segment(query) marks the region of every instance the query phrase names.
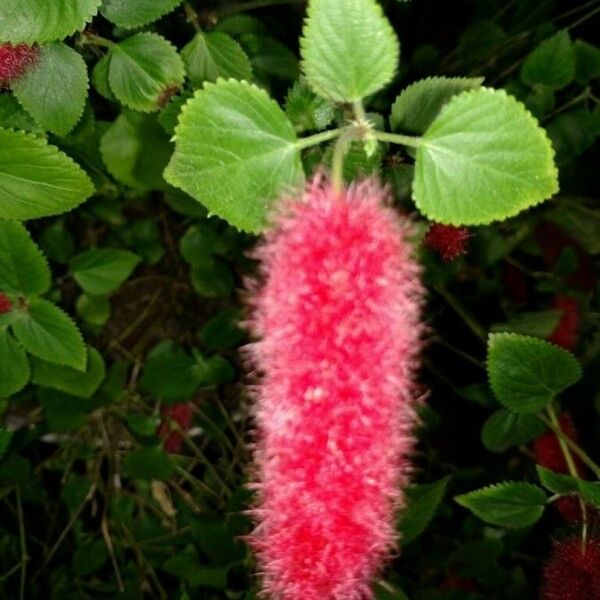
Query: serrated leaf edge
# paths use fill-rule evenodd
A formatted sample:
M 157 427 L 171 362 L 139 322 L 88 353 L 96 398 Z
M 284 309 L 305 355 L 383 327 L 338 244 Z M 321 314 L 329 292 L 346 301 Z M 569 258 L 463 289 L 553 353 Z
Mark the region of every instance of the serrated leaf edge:
M 176 10 L 181 4 L 183 0 L 176 0 L 175 5 L 171 8 L 167 8 L 159 15 L 149 20 L 143 19 L 140 21 L 131 21 L 127 22 L 123 21 L 119 22 L 114 21 L 106 15 L 104 10 L 100 10 L 101 14 L 109 21 L 119 27 L 121 27 L 124 29 L 134 29 L 138 27 L 141 27 L 154 22 L 160 19 L 164 16 Z

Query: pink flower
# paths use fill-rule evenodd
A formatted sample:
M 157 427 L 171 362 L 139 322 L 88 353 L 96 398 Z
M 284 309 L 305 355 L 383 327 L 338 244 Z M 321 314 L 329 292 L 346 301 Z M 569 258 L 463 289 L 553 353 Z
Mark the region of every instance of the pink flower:
M 457 227 L 433 222 L 430 226 L 425 236 L 424 243 L 426 246 L 438 252 L 444 261 L 449 262 L 466 253 L 468 240 L 470 236 L 468 229 L 461 227 Z
M 12 304 L 10 300 L 4 293 L 0 292 L 0 314 L 8 313 L 12 308 Z
M 402 504 L 402 487 L 411 468 L 407 457 L 413 445 L 411 430 L 414 419 L 415 387 L 413 380 L 421 344 L 420 312 L 423 294 L 419 268 L 412 256 L 410 224 L 384 205 L 388 194 L 374 181 L 366 181 L 336 194 L 330 183 L 317 176 L 300 199 L 287 200 L 256 255 L 262 262 L 262 285 L 252 284 L 250 328 L 260 341 L 250 347 L 252 362 L 262 377 L 256 389 L 256 484 L 258 504 L 253 513 L 258 525 L 249 539 L 257 552 L 265 592 L 273 598 L 284 600 L 354 600 L 371 597 L 370 582 L 395 544 L 395 508 Z
M 182 451 L 184 439 L 180 431 L 171 425 L 171 421 L 175 422 L 184 433 L 189 430 L 191 426 L 193 417 L 193 407 L 191 402 L 161 407 L 161 422 L 157 430 L 157 436 L 164 440 L 164 448 L 166 452 L 178 454 Z
M 597 574 L 600 570 L 600 542 L 595 539 L 589 539 L 583 546 L 581 539 L 574 537 L 556 543 L 544 569 L 544 581 L 540 598 L 544 600 L 600 600 L 600 578 Z
M 16 80 L 23 75 L 27 68 L 31 66 L 37 58 L 39 51 L 37 47 L 24 44 L 19 44 L 14 46 L 8 43 L 0 44 L 0 88 L 10 86 L 12 82 Z

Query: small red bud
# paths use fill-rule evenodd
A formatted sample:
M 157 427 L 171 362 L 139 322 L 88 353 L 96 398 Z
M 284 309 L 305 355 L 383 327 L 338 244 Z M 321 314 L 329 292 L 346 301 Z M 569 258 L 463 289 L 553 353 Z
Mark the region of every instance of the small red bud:
M 424 245 L 438 252 L 444 261 L 449 262 L 466 253 L 468 240 L 470 236 L 468 229 L 462 227 L 458 227 L 436 223 L 432 223 L 425 236 Z
M 554 308 L 562 312 L 560 319 L 554 330 L 547 339 L 557 345 L 562 347 L 567 350 L 572 351 L 576 350 L 578 339 L 578 331 L 580 323 L 579 300 L 563 295 L 557 295 L 554 304 Z
M 30 46 L 26 44 L 19 44 L 14 46 L 8 43 L 0 44 L 0 88 L 5 87 L 9 87 L 13 82 L 21 77 L 25 72 L 35 61 L 38 56 L 40 50 L 35 46 Z
M 157 436 L 164 441 L 164 446 L 165 452 L 179 454 L 183 447 L 183 437 L 181 432 L 171 426 L 171 421 L 174 421 L 184 432 L 189 430 L 192 424 L 193 410 L 192 404 L 188 402 L 171 406 L 163 406 L 161 409 L 161 422 L 157 430 Z
M 12 308 L 12 304 L 10 300 L 6 295 L 1 292 L 0 293 L 0 314 L 8 313 Z

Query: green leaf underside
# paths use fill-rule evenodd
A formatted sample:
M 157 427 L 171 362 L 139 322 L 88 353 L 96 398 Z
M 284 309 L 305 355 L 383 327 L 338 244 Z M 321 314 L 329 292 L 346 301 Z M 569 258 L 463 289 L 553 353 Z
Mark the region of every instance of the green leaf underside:
M 477 90 L 464 92 L 452 98 L 427 130 L 417 151 L 413 192 L 415 202 L 422 213 L 432 220 L 452 225 L 481 225 L 508 218 L 547 199 L 558 190 L 557 172 L 553 158 L 553 149 L 545 133 L 524 106 L 503 91 L 483 88 Z
M 106 295 L 119 288 L 131 274 L 140 261 L 140 257 L 130 251 L 115 249 L 92 249 L 77 255 L 70 261 L 70 270 L 74 278 L 84 291 L 93 295 Z
M 103 358 L 95 348 L 87 347 L 87 363 L 86 370 L 82 372 L 66 366 L 59 366 L 40 359 L 34 359 L 32 366 L 32 382 L 41 386 L 53 388 L 77 397 L 88 398 L 94 394 L 105 377 L 105 367 Z
M 8 397 L 20 391 L 29 381 L 30 373 L 29 363 L 25 352 L 21 346 L 8 331 L 7 327 L 0 327 L 0 398 Z
M 183 1 L 181 0 L 105 0 L 101 10 L 102 14 L 109 20 L 121 27 L 126 28 L 132 28 L 142 26 L 152 22 L 172 11 Z
M 142 112 L 150 112 L 161 109 L 179 89 L 183 83 L 185 72 L 183 62 L 174 46 L 160 35 L 149 32 L 137 33 L 112 47 L 108 75 L 110 88 L 118 100 L 126 106 Z
M 30 69 L 12 86 L 13 92 L 23 107 L 46 129 L 58 135 L 64 136 L 75 126 L 83 113 L 88 89 L 88 76 L 85 62 L 79 53 L 62 43 L 58 42 L 42 46 L 39 57 L 34 67 Z
M 513 334 L 493 334 L 489 336 L 488 349 L 488 373 L 491 387 L 499 402 L 511 410 L 521 413 L 533 413 L 543 408 L 558 394 L 578 381 L 582 375 L 581 366 L 572 354 L 555 345 L 541 339 Z
M 174 155 L 165 172 L 165 180 L 183 190 L 206 206 L 208 210 L 242 230 L 258 232 L 265 226 L 268 211 L 272 201 L 284 190 L 301 183 L 303 175 L 296 135 L 292 126 L 279 106 L 261 89 L 245 82 L 219 80 L 216 84 L 208 83 L 189 100 L 182 110 L 176 132 L 176 147 Z
M 29 134 L 0 129 L 0 211 L 4 218 L 22 220 L 58 214 L 70 210 L 88 198 L 94 191 L 91 181 L 85 172 L 70 158 L 42 139 Z
M 518 528 L 530 526 L 538 520 L 543 513 L 546 501 L 546 495 L 541 489 L 534 485 L 522 482 L 506 482 L 477 490 L 455 497 L 456 502 L 462 506 L 470 510 L 481 519 L 492 524 L 512 528 Z
M 51 274 L 45 257 L 31 238 L 30 234 L 21 223 L 9 221 L 0 221 L 0 292 L 28 295 L 43 294 L 51 287 Z
M 185 64 L 188 78 L 194 87 L 199 87 L 206 81 L 214 82 L 219 78 L 231 78 L 249 81 L 252 77 L 252 69 L 249 59 L 240 45 L 227 34 L 217 32 L 211 33 L 204 33 L 200 32 L 180 51 Z
M 530 86 L 541 85 L 552 90 L 560 90 L 571 82 L 575 76 L 575 52 L 567 31 L 563 30 L 542 42 L 528 56 L 521 69 L 521 79 Z
M 412 133 L 423 133 L 439 113 L 443 106 L 455 95 L 464 91 L 479 88 L 483 82 L 483 78 L 479 77 L 473 78 L 466 78 L 431 77 L 414 83 L 403 90 L 392 106 L 390 121 L 391 128 L 395 131 L 403 130 Z
M 62 39 L 82 29 L 92 18 L 97 12 L 103 0 L 20 0 L 16 1 L 4 0 L 0 4 L 0 40 L 15 43 L 43 43 Z
M 510 447 L 528 443 L 544 433 L 546 427 L 542 421 L 534 414 L 521 414 L 505 409 L 500 409 L 491 415 L 484 424 L 482 431 L 482 442 L 487 449 L 494 452 L 502 452 Z
M 12 324 L 13 332 L 21 344 L 33 355 L 55 364 L 70 366 L 81 371 L 86 368 L 86 349 L 81 334 L 69 316 L 60 309 L 46 300 L 35 298 L 29 302 L 26 310 L 19 312 Z
M 301 42 L 301 51 L 304 72 L 311 87 L 321 96 L 339 102 L 355 102 L 380 90 L 391 80 L 397 69 L 399 57 L 399 44 L 393 29 L 375 0 L 311 0 Z
M 438 481 L 431 483 L 409 486 L 406 491 L 407 501 L 407 505 L 402 514 L 399 526 L 402 536 L 402 544 L 405 545 L 415 539 L 426 529 L 428 524 L 433 518 L 444 496 L 450 477 L 446 477 Z

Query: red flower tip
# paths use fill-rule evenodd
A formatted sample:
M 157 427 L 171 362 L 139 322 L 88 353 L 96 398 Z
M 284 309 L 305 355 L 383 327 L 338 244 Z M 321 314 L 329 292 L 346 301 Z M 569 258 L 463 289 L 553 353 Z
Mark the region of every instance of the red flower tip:
M 26 44 L 19 44 L 14 46 L 8 43 L 0 44 L 0 88 L 9 86 L 16 80 L 23 75 L 26 70 L 34 63 L 39 53 L 39 49 L 35 46 L 30 46 Z
M 600 578 L 597 574 L 600 570 L 600 542 L 595 539 L 589 539 L 583 547 L 580 538 L 570 538 L 556 543 L 544 569 L 541 600 L 600 600 Z
M 161 422 L 157 430 L 157 436 L 165 441 L 163 446 L 166 452 L 178 454 L 181 453 L 183 446 L 183 437 L 180 431 L 173 429 L 170 422 L 173 421 L 185 432 L 189 430 L 192 424 L 193 412 L 193 406 L 191 402 L 161 407 Z
M 556 434 L 550 430 L 536 439 L 533 444 L 536 461 L 539 465 L 558 473 L 568 473 L 568 466 L 565 459 Z M 565 412 L 559 416 L 559 425 L 562 431 L 571 439 L 575 441 L 577 438 L 576 430 L 571 415 Z M 580 474 L 584 473 L 580 458 L 574 455 L 573 459 Z
M 553 306 L 562 313 L 559 321 L 554 330 L 547 339 L 552 342 L 570 351 L 575 351 L 578 340 L 578 331 L 580 323 L 579 300 L 563 295 L 557 295 Z
M 0 293 L 0 314 L 8 313 L 12 308 L 12 304 L 10 300 L 6 295 L 1 292 Z
M 378 184 L 369 180 L 336 193 L 330 184 L 318 177 L 299 199 L 287 200 L 256 254 L 261 261 L 261 281 L 250 285 L 252 314 L 249 325 L 259 341 L 249 347 L 252 364 L 263 376 L 256 388 L 256 484 L 259 499 L 253 512 L 257 525 L 249 540 L 258 554 L 264 593 L 279 600 L 354 600 L 371 598 L 370 582 L 396 542 L 394 510 L 402 501 L 401 490 L 410 470 L 407 456 L 412 447 L 415 389 L 413 379 L 421 343 L 420 311 L 423 293 L 418 265 L 412 258 L 409 223 L 384 204 L 388 197 Z
M 425 236 L 424 243 L 426 246 L 438 252 L 444 261 L 449 262 L 466 253 L 468 240 L 470 236 L 469 230 L 463 227 L 457 227 L 433 222 L 430 226 Z

